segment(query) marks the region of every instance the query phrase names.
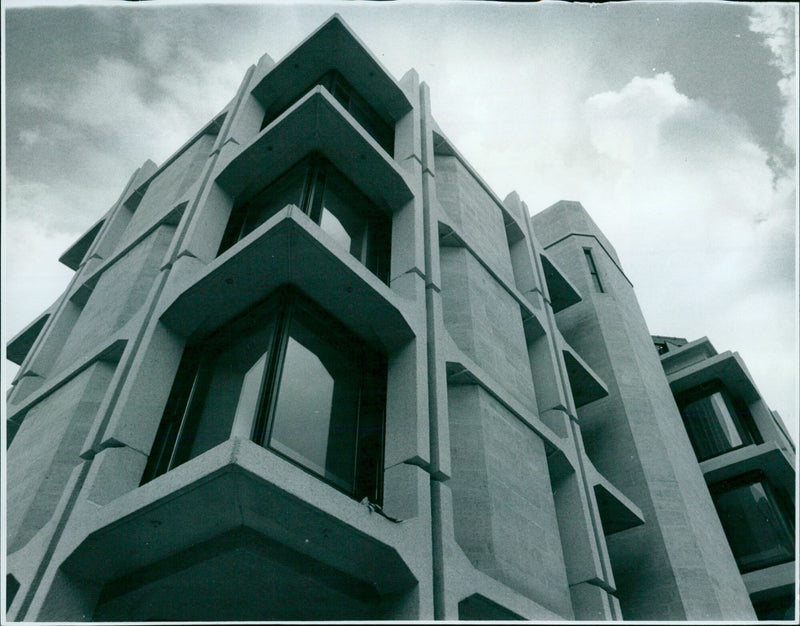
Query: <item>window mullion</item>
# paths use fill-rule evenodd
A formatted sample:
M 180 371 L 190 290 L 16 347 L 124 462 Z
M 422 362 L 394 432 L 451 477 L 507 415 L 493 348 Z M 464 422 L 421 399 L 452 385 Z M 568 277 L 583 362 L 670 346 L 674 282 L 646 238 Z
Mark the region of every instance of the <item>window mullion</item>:
M 322 222 L 322 208 L 325 189 L 326 177 L 323 165 L 318 160 L 314 166 L 310 183 L 309 204 L 306 214 L 318 225 Z
M 272 421 L 288 339 L 288 333 L 293 305 L 291 296 L 284 295 L 285 301 L 278 311 L 273 338 L 271 353 L 266 365 L 261 389 L 259 395 L 259 401 L 252 430 L 254 441 L 264 447 L 268 447 L 272 425 Z
M 361 419 L 364 385 L 363 376 L 359 383 L 357 407 L 356 412 L 355 428 L 356 438 L 353 453 L 353 470 L 354 474 L 353 479 L 353 488 L 355 493 L 358 493 L 360 475 L 359 474 L 358 457 L 361 440 Z
M 173 468 L 179 450 L 183 442 L 184 432 L 193 403 L 200 380 L 203 375 L 205 363 L 203 360 L 199 366 L 194 376 L 190 392 L 187 399 L 180 421 L 178 430 L 175 436 L 175 441 L 170 454 L 169 461 L 163 471 L 166 472 Z

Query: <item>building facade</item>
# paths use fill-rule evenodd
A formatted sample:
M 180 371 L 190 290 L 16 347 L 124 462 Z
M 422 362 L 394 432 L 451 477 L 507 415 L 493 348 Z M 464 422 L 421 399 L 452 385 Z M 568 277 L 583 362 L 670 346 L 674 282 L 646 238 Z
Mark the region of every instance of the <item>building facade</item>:
M 578 203 L 561 202 L 533 217 L 516 193 L 500 200 L 453 146 L 431 115 L 429 90 L 412 69 L 396 81 L 337 15 L 278 62 L 266 56 L 248 70 L 233 100 L 162 166 L 147 161 L 131 178 L 116 204 L 60 258 L 76 272 L 61 299 L 9 342 L 6 355 L 21 366 L 8 397 L 6 610 L 9 621 L 618 619 L 755 620 L 753 602 L 786 596 L 786 566 L 743 552 L 723 514 L 747 500 L 733 488 L 718 495 L 712 486 L 757 467 L 768 473 L 753 484 L 793 499 L 790 443 L 760 398 L 750 410 L 762 433 L 736 449 L 698 463 L 696 434 L 681 420 L 682 392 L 703 384 L 692 343 L 659 356 L 614 249 Z M 769 569 L 770 583 L 752 577 Z
M 730 545 L 759 619 L 794 619 L 796 590 L 794 495 L 796 450 L 779 415 L 768 408 L 740 356 L 730 352 L 718 354 L 706 337 L 689 343 L 683 338 L 653 337 L 682 418 Z

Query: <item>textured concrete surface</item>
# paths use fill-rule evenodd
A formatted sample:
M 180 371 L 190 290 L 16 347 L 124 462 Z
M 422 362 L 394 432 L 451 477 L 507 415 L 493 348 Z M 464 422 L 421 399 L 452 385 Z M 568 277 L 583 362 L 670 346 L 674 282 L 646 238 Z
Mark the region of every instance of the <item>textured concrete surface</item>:
M 114 369 L 104 363 L 98 363 L 84 371 L 31 409 L 10 447 L 7 468 L 8 502 L 13 503 L 8 512 L 8 551 L 13 552 L 21 547 L 49 520 L 66 484 L 71 470 L 81 462 L 79 453 Z
M 565 337 L 609 385 L 610 396 L 588 405 L 579 411 L 587 452 L 595 466 L 635 502 L 652 523 L 609 536 L 608 543 L 624 617 L 628 619 L 753 619 L 752 609 L 702 477 L 630 283 L 621 272 L 615 254 L 609 255 L 595 224 L 572 203 L 561 203 L 534 217 L 534 225 L 548 251 L 584 294 L 585 301 L 559 314 L 558 323 Z M 593 285 L 582 249 L 590 248 L 606 293 L 599 293 Z
M 568 613 L 570 609 L 563 559 L 543 444 L 536 435 L 526 428 L 477 385 L 460 385 L 449 388 L 449 408 L 453 477 L 448 483 L 452 489 L 456 540 L 475 567 L 510 586 L 557 613 Z

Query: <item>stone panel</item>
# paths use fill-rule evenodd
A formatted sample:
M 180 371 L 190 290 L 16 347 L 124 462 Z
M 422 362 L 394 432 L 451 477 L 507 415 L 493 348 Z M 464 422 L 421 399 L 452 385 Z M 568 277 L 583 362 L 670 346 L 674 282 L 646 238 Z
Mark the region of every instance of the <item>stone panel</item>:
M 105 362 L 97 362 L 30 409 L 10 448 L 7 479 L 8 526 L 9 554 L 25 545 L 46 523 L 52 515 L 73 468 L 80 463 L 79 454 L 115 368 Z
M 162 226 L 116 262 L 101 275 L 67 340 L 53 370 L 58 371 L 105 340 L 132 318 L 146 300 L 174 232 L 174 227 Z
M 519 305 L 492 277 L 480 263 L 465 249 L 441 248 L 442 299 L 445 326 L 459 348 L 532 410 L 536 411 L 536 400 Z
M 501 209 L 480 184 L 455 157 L 436 155 L 435 159 L 436 177 L 436 193 L 438 199 L 451 219 L 456 224 L 468 243 L 487 264 L 503 278 L 514 284 L 509 248 Z
M 180 200 L 188 189 L 199 177 L 217 136 L 203 134 L 172 163 L 159 173 L 149 185 L 142 199 L 136 208 L 122 236 L 120 246 L 127 244 L 171 211 Z
M 449 482 L 453 495 L 455 537 L 474 567 L 560 615 L 571 617 L 571 603 L 544 447 L 541 440 L 480 387 L 473 384 L 448 388 L 453 476 Z

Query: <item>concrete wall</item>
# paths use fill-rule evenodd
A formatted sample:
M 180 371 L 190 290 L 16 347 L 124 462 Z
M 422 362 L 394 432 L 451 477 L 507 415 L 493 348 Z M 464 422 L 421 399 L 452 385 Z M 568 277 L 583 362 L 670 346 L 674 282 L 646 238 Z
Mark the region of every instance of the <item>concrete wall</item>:
M 46 523 L 52 515 L 73 468 L 83 461 L 78 457 L 114 370 L 112 366 L 98 361 L 37 404 L 30 410 L 9 449 L 9 462 L 7 466 L 8 550 L 13 552 L 25 545 Z
M 448 483 L 453 493 L 453 508 L 456 540 L 475 567 L 555 612 L 565 615 L 572 611 L 544 447 L 539 437 L 476 384 L 449 387 L 448 402 L 453 475 Z
M 216 139 L 216 135 L 204 134 L 199 137 L 171 163 L 164 168 L 149 184 L 145 193 L 135 210 L 121 237 L 118 247 L 123 247 L 159 220 L 183 199 L 185 193 L 198 179 Z
M 468 250 L 460 248 L 442 248 L 440 252 L 442 283 L 442 297 L 445 326 L 457 345 L 479 365 L 507 387 L 509 391 L 526 403 L 536 406 L 533 383 L 519 305 L 494 279 Z
M 172 238 L 174 227 L 162 226 L 150 235 L 103 272 L 74 325 L 71 329 L 53 369 L 57 372 L 71 363 L 81 354 L 85 354 L 108 338 L 130 320 L 146 300 Z
M 436 175 L 436 196 L 444 209 L 463 235 L 468 243 L 487 264 L 502 277 L 513 284 L 514 278 L 501 210 L 479 183 L 456 157 L 436 155 L 435 159 Z
M 578 411 L 588 455 L 599 470 L 641 507 L 647 521 L 645 525 L 609 536 L 608 544 L 625 619 L 753 619 L 752 609 L 709 496 L 630 283 L 619 268 L 615 255 L 604 247 L 596 226 L 577 203 L 562 203 L 534 217 L 534 225 L 544 246 L 560 241 L 546 250 L 585 296 L 583 301 L 556 316 L 562 334 L 609 386 L 609 397 L 584 406 Z M 592 283 L 582 249 L 590 248 L 605 292 L 599 293 Z

